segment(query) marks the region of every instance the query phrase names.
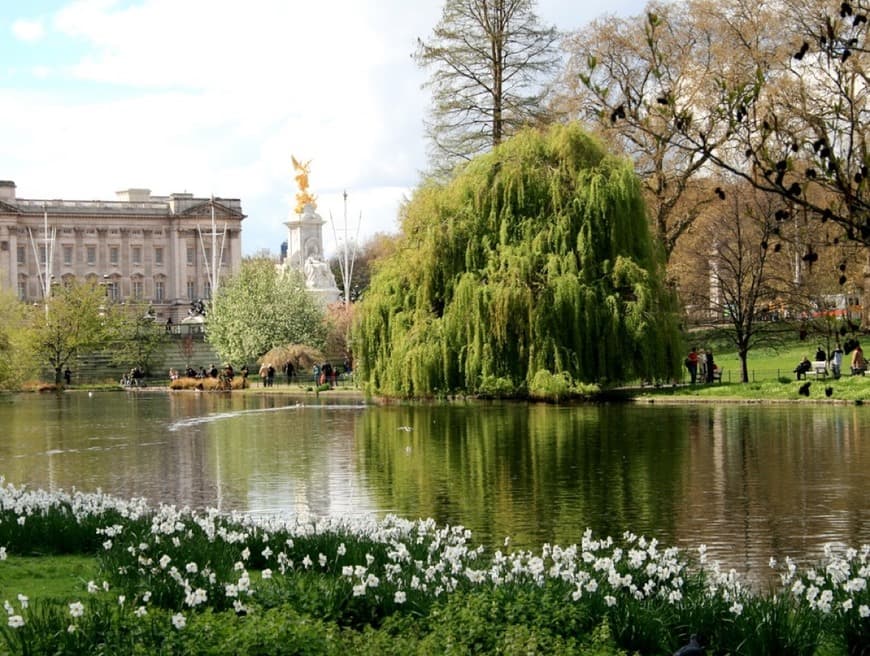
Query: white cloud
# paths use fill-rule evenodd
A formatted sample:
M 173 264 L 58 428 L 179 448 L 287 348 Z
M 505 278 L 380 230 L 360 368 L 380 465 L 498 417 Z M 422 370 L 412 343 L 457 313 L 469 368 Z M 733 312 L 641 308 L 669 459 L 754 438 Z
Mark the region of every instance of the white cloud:
M 37 34 L 56 49 L 74 47 L 62 66 L 38 62 L 28 70 L 45 79 L 40 91 L 0 88 L 0 120 L 6 128 L 0 144 L 1 177 L 16 180 L 20 197 L 111 198 L 117 189 L 147 186 L 157 195 L 180 191 L 240 198 L 248 217 L 244 224 L 244 250 L 251 253 L 267 246 L 277 252 L 296 193 L 290 157 L 311 161 L 311 191 L 318 196 L 321 215 L 343 218 L 342 190 L 348 190 L 348 215 L 354 221 L 362 213 L 362 239 L 378 231 L 396 231 L 397 208 L 415 185 L 426 162 L 422 120 L 429 98 L 420 88 L 426 76 L 410 59 L 418 37 L 427 37 L 441 16 L 442 0 L 331 0 L 325 3 L 296 0 L 136 0 L 73 0 L 51 17 L 47 34 L 42 21 L 18 20 L 16 36 Z M 571 16 L 585 12 L 566 0 L 546 0 Z M 330 225 L 323 226 L 327 251 L 333 239 Z
M 38 41 L 44 37 L 45 33 L 44 23 L 40 20 L 34 20 L 20 19 L 12 22 L 11 30 L 14 37 L 20 41 L 29 42 L 33 42 Z

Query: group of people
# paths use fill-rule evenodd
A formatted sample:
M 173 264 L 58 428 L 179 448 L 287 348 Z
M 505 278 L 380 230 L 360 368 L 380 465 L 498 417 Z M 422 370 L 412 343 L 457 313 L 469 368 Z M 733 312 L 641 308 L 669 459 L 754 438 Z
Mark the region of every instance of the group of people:
M 136 366 L 130 370 L 130 372 L 121 376 L 120 384 L 127 387 L 132 386 L 140 386 L 143 384 L 145 373 L 140 367 Z
M 691 385 L 700 382 L 714 383 L 715 378 L 715 374 L 718 368 L 714 361 L 713 353 L 711 349 L 703 349 L 699 350 L 693 347 L 686 358 L 684 363 L 689 373 Z
M 261 366 L 258 373 L 263 387 L 272 387 L 274 384 L 274 379 L 276 371 L 275 367 L 270 363 L 264 363 Z
M 341 371 L 341 366 L 334 366 L 328 362 L 314 364 L 312 368 L 313 381 L 315 385 L 321 385 L 328 384 L 333 387 L 337 384 Z M 272 387 L 278 372 L 272 363 L 264 362 L 258 371 L 263 387 Z M 304 375 L 297 372 L 297 368 L 292 361 L 288 361 L 280 368 L 286 377 L 287 385 L 291 384 L 299 376 Z M 345 359 L 344 373 L 348 375 L 351 371 L 349 360 Z
M 189 378 L 201 379 L 210 378 L 214 378 L 231 383 L 236 374 L 232 365 L 227 363 L 220 370 L 215 364 L 210 364 L 208 368 L 202 367 L 198 370 L 190 366 L 186 368 L 184 375 Z M 172 368 L 169 371 L 170 380 L 177 380 L 180 376 L 179 370 Z M 240 374 L 246 379 L 249 371 L 245 365 L 240 369 Z
M 842 365 L 844 357 L 844 350 L 838 342 L 833 350 L 828 355 L 820 344 L 815 354 L 815 362 L 825 362 L 825 367 L 830 366 L 833 378 L 838 379 L 842 374 Z M 851 352 L 850 370 L 852 375 L 864 375 L 867 368 L 867 363 L 860 345 L 857 341 L 851 343 L 847 342 L 847 352 Z M 796 379 L 806 378 L 806 374 L 812 369 L 812 363 L 805 355 L 795 368 Z
M 350 359 L 346 357 L 343 366 L 343 372 L 338 364 L 334 366 L 328 362 L 313 365 L 313 375 L 315 384 L 320 385 L 329 384 L 332 388 L 337 385 L 340 376 L 350 376 L 352 373 L 352 365 Z

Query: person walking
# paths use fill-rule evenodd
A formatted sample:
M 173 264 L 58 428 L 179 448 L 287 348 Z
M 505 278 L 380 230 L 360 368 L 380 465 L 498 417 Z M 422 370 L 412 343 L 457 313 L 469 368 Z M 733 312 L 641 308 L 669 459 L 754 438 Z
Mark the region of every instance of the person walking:
M 268 385 L 268 376 L 269 364 L 264 362 L 259 369 L 258 374 L 261 380 L 262 386 L 265 387 Z
M 851 364 L 851 371 L 852 375 L 861 375 L 863 376 L 866 370 L 866 363 L 861 346 L 858 343 L 852 353 Z
M 838 342 L 830 356 L 830 361 L 832 372 L 834 379 L 839 379 L 841 375 L 841 370 L 843 358 L 843 351 Z
M 688 370 L 690 377 L 690 381 L 692 385 L 696 384 L 698 367 L 698 354 L 696 349 L 694 346 L 689 353 L 685 361 L 685 365 Z
M 714 369 L 715 365 L 714 360 L 713 353 L 711 349 L 707 349 L 705 354 L 706 372 L 706 383 L 714 383 Z

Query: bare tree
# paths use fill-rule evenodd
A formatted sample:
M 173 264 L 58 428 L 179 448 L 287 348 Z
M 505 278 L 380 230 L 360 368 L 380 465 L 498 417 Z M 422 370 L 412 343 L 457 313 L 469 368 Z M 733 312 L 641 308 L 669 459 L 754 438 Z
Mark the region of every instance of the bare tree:
M 418 65 L 432 71 L 427 85 L 432 91 L 431 118 L 427 124 L 431 160 L 436 172 L 449 172 L 453 166 L 493 147 L 525 125 L 539 121 L 543 113 L 544 78 L 554 70 L 558 60 L 556 49 L 559 34 L 554 27 L 543 27 L 534 11 L 535 0 L 446 0 L 441 18 L 428 41 L 419 39 L 414 58 Z
M 699 216 L 713 198 L 711 194 L 699 195 L 693 185 L 708 158 L 707 153 L 685 144 L 680 121 L 674 120 L 679 107 L 692 106 L 708 95 L 711 81 L 710 68 L 715 65 L 714 35 L 706 25 L 695 20 L 681 5 L 668 2 L 651 2 L 644 17 L 603 17 L 568 37 L 564 43 L 568 58 L 566 69 L 551 99 L 555 112 L 563 117 L 591 122 L 609 139 L 633 158 L 645 189 L 651 221 L 668 257 L 673 253 L 678 240 Z M 712 124 L 707 131 L 710 136 L 715 134 Z
M 698 230 L 702 236 L 695 284 L 682 291 L 686 301 L 695 308 L 696 316 L 706 316 L 711 327 L 727 326 L 725 332 L 737 351 L 741 364 L 741 382 L 748 382 L 748 354 L 755 346 L 775 344 L 781 337 L 778 330 L 764 320 L 770 317 L 770 311 L 792 293 L 793 287 L 788 278 L 789 266 L 781 247 L 779 222 L 776 217 L 781 200 L 753 190 L 745 183 L 727 186 L 723 183 L 720 187 L 723 199 L 709 210 Z
M 805 258 L 812 263 L 821 247 L 851 241 L 870 246 L 870 157 L 866 127 L 870 118 L 870 54 L 867 49 L 869 1 L 835 2 L 828 0 L 686 0 L 681 11 L 710 26 L 711 33 L 717 34 L 717 65 L 708 67 L 709 89 L 706 98 L 669 104 L 668 121 L 679 133 L 669 142 L 785 202 L 781 212 L 802 213 L 818 224 L 836 226 L 836 231 L 817 230 L 805 244 Z M 666 43 L 658 37 L 651 41 L 652 51 L 666 53 Z M 853 272 L 844 272 L 840 278 L 844 283 Z

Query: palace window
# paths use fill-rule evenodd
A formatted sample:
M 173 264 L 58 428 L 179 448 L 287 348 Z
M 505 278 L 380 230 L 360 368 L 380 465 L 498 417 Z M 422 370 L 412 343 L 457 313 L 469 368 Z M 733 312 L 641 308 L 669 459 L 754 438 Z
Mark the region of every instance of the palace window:
M 187 293 L 188 299 L 192 301 L 196 299 L 196 286 L 195 281 L 187 281 Z
M 144 295 L 143 281 L 138 279 L 134 279 L 131 284 L 132 288 L 132 294 L 135 299 L 142 299 Z
M 187 264 L 191 266 L 195 264 L 195 248 L 188 246 L 186 250 L 186 254 Z
M 119 248 L 116 246 L 111 246 L 109 249 L 109 256 L 110 264 L 116 266 L 119 264 Z
M 155 247 L 154 252 L 154 261 L 156 265 L 163 265 L 163 259 L 164 251 L 163 247 Z
M 163 280 L 155 281 L 155 301 L 159 302 L 163 302 L 165 297 L 165 284 Z
M 131 250 L 131 256 L 132 264 L 137 266 L 141 265 L 142 257 L 142 250 L 140 246 L 133 246 Z
M 92 245 L 88 245 L 86 248 L 86 261 L 89 266 L 96 266 L 96 246 Z
M 26 262 L 26 250 L 24 246 L 20 245 L 17 248 L 17 263 L 20 265 L 24 265 Z
M 65 266 L 72 266 L 73 262 L 73 247 L 68 245 L 63 245 L 63 262 Z

